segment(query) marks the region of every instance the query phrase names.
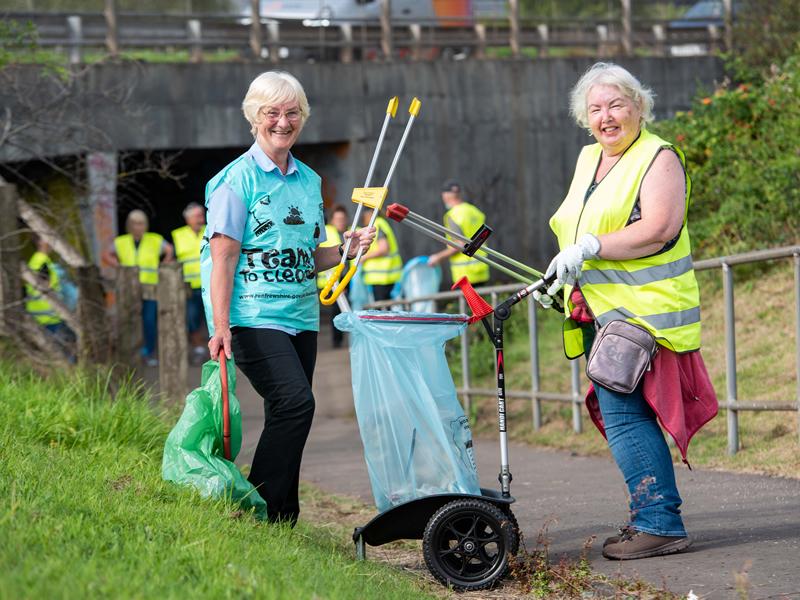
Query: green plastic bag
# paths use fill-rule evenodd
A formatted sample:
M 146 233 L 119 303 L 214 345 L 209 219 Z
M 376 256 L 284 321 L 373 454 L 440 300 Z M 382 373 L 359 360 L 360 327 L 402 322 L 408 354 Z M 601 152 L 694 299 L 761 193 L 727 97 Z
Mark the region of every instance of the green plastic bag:
M 266 504 L 250 482 L 244 477 L 235 464 L 223 458 L 222 407 L 222 392 L 219 365 L 216 361 L 207 361 L 202 368 L 201 386 L 187 395 L 184 410 L 178 422 L 167 437 L 162 463 L 162 475 L 165 480 L 196 488 L 203 497 L 219 498 L 227 497 L 238 503 L 245 510 L 254 509 L 254 516 L 259 519 L 266 519 Z M 229 359 L 227 363 L 231 441 L 231 455 L 234 460 L 241 449 L 242 437 L 242 426 L 240 406 L 235 394 L 235 370 L 233 361 Z

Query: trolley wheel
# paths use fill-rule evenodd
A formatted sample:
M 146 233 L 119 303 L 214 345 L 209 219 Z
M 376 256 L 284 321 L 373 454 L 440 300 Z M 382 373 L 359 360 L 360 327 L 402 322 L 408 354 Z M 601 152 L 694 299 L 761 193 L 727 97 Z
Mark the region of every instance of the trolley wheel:
M 508 516 L 500 508 L 483 500 L 466 498 L 453 501 L 440 508 L 429 520 L 423 536 L 423 553 L 427 567 L 436 579 L 458 591 L 480 590 L 490 588 L 505 575 L 509 567 L 509 553 L 518 546 L 518 537 Z
M 509 547 L 509 552 L 512 556 L 516 556 L 518 554 L 520 542 L 520 530 L 518 522 L 509 505 L 504 505 L 502 511 L 510 522 L 510 527 L 513 535 L 512 536 L 511 543 Z

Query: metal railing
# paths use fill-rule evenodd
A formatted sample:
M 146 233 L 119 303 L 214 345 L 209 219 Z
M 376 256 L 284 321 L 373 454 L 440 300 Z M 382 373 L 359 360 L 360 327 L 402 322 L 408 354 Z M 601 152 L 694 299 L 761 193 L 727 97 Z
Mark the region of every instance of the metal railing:
M 726 396 L 720 399 L 719 406 L 727 412 L 727 449 L 729 454 L 735 454 L 739 448 L 739 411 L 795 411 L 798 415 L 798 431 L 800 435 L 800 245 L 796 245 L 697 261 L 693 266 L 696 271 L 721 269 L 723 287 L 726 366 Z M 743 401 L 738 398 L 736 353 L 733 266 L 792 257 L 794 264 L 794 292 L 796 375 L 796 397 L 794 401 Z M 581 407 L 583 400 L 581 385 L 581 359 L 570 360 L 571 393 L 559 393 L 542 389 L 540 374 L 537 303 L 529 296 L 527 307 L 530 350 L 531 390 L 506 390 L 506 398 L 522 398 L 531 400 L 533 430 L 541 429 L 542 423 L 542 401 L 569 403 L 572 407 L 573 430 L 578 434 L 583 430 Z M 494 397 L 497 389 L 475 388 L 471 386 L 469 351 L 469 332 L 465 329 L 460 338 L 462 377 L 462 385 L 457 389 L 467 414 L 471 413 L 473 396 Z M 460 313 L 467 313 L 467 307 L 461 292 L 453 291 L 407 299 L 388 300 L 369 304 L 365 308 L 389 308 L 397 306 L 410 310 L 413 303 L 422 301 L 447 302 L 458 300 Z M 491 297 L 491 306 L 496 306 L 501 295 L 512 293 L 520 289 L 519 283 L 476 288 L 481 295 Z
M 227 14 L 163 14 L 117 11 L 108 9 L 104 12 L 5 12 L 2 19 L 33 24 L 39 46 L 64 51 L 72 64 L 81 62 L 85 51 L 91 49 L 105 52 L 114 57 L 127 50 L 171 51 L 177 49 L 188 49 L 192 61 L 203 61 L 204 53 L 229 50 L 247 57 L 278 62 L 285 59 L 337 60 L 341 61 L 406 59 L 419 60 L 438 58 L 444 54 L 485 58 L 489 49 L 508 49 L 511 56 L 519 57 L 524 48 L 535 48 L 538 56 L 547 56 L 554 48 L 600 56 L 633 55 L 635 49 L 646 49 L 654 55 L 679 55 L 687 49 L 692 53 L 712 53 L 724 46 L 725 32 L 718 26 L 699 23 L 697 27 L 672 27 L 672 21 L 629 18 L 566 19 L 558 18 L 530 20 L 510 17 L 494 19 L 459 18 L 430 20 L 393 18 L 380 22 L 374 19 L 317 19 L 312 26 L 302 20 Z

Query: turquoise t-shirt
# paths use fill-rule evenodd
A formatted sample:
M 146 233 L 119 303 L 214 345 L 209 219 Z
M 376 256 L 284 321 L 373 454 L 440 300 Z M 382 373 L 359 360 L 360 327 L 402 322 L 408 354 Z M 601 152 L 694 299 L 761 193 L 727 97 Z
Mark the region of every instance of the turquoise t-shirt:
M 224 184 L 244 203 L 248 214 L 241 242 L 241 252 L 234 276 L 230 316 L 230 326 L 287 328 L 299 331 L 319 331 L 319 309 L 315 279 L 314 253 L 324 227 L 321 179 L 311 168 L 294 158 L 295 169 L 284 176 L 277 168 L 265 170 L 263 153 L 255 143 L 252 148 L 221 170 L 206 186 L 206 207 L 211 200 L 215 190 Z M 201 249 L 201 275 L 203 299 L 210 331 L 213 336 L 213 314 L 210 295 L 211 257 L 208 240 L 204 240 Z

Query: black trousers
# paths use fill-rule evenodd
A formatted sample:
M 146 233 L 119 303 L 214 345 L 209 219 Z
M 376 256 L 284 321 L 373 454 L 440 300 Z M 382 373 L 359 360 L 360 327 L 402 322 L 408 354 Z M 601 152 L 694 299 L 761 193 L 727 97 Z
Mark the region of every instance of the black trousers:
M 272 521 L 288 521 L 293 524 L 297 521 L 299 510 L 298 488 L 301 459 L 313 418 L 315 403 L 311 388 L 317 350 L 317 333 L 308 331 L 292 336 L 280 331 L 268 329 L 233 327 L 232 332 L 232 348 L 236 365 L 243 372 L 255 389 L 264 399 L 265 425 L 257 446 L 248 478 L 267 503 L 268 518 Z
M 387 300 L 391 299 L 391 292 L 394 287 L 394 284 L 387 284 L 385 285 L 372 285 L 373 295 L 375 301 Z

